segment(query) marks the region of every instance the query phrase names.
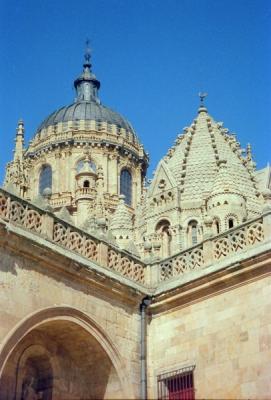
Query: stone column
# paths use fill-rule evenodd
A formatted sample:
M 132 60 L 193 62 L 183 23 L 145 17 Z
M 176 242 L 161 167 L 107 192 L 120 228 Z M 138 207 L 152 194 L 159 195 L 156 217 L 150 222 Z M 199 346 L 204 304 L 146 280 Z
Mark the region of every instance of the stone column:
M 204 218 L 204 227 L 203 240 L 204 238 L 203 245 L 203 259 L 204 267 L 206 267 L 212 264 L 213 262 L 213 244 L 212 239 L 213 233 L 212 228 L 213 220 L 211 216 L 206 215 Z
M 108 158 L 109 158 L 109 171 L 107 179 L 108 185 L 108 190 L 110 193 L 111 194 L 118 194 L 118 181 L 119 177 L 118 164 L 118 158 L 116 154 L 110 154 Z
M 52 216 L 49 214 L 46 213 L 42 215 L 42 225 L 41 232 L 45 237 L 49 239 L 53 239 L 54 220 L 53 216 Z

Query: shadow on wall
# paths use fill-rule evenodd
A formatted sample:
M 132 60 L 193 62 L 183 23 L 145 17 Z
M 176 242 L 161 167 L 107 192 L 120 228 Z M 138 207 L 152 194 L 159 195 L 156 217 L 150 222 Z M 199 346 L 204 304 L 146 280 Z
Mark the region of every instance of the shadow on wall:
M 115 365 L 116 359 L 112 361 L 104 348 L 106 338 L 102 338 L 103 344 L 83 327 L 70 318 L 61 316 L 35 325 L 21 338 L 18 331 L 13 334 L 6 347 L 12 347 L 11 351 L 5 350 L 9 353 L 4 362 L 0 359 L 0 366 L 2 370 L 0 381 L 0 398 L 7 400 L 19 400 L 40 399 L 45 400 L 58 399 L 78 399 L 85 398 L 89 399 L 124 398 L 121 382 Z

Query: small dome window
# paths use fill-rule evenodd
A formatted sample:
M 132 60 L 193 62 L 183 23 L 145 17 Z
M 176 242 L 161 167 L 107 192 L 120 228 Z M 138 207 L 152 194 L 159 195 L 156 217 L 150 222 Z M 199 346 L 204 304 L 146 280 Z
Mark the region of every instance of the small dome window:
M 52 189 L 52 169 L 50 165 L 43 165 L 40 172 L 39 179 L 39 194 L 42 195 L 43 195 L 44 190 L 48 188 L 51 189 Z
M 85 180 L 83 183 L 83 187 L 85 188 L 89 188 L 90 186 L 90 184 L 88 180 Z

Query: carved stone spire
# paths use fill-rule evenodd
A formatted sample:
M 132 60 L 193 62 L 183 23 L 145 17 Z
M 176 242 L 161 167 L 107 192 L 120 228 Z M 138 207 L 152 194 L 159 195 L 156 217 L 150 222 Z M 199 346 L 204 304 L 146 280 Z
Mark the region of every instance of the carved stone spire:
M 21 118 L 18 122 L 18 125 L 16 130 L 15 147 L 14 156 L 14 160 L 19 160 L 21 163 L 23 159 L 24 145 L 24 123 L 22 119 Z
M 133 228 L 132 217 L 128 210 L 124 200 L 125 198 L 124 194 L 119 196 L 120 200 L 119 203 L 112 218 L 109 228 L 110 233 L 115 237 L 117 243 L 121 248 L 125 248 L 132 239 L 133 233 Z

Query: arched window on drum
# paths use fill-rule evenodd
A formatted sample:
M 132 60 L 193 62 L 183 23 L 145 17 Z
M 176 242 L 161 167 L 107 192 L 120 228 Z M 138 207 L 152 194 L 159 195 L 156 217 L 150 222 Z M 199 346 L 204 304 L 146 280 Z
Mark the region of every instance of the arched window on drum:
M 125 197 L 125 203 L 129 205 L 131 205 L 132 201 L 132 177 L 130 171 L 126 169 L 124 169 L 121 171 L 120 180 L 120 194 L 123 194 Z
M 52 169 L 50 165 L 46 164 L 47 165 L 43 165 L 40 172 L 39 181 L 39 194 L 42 195 L 43 195 L 44 189 L 48 189 L 52 190 Z

